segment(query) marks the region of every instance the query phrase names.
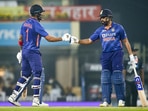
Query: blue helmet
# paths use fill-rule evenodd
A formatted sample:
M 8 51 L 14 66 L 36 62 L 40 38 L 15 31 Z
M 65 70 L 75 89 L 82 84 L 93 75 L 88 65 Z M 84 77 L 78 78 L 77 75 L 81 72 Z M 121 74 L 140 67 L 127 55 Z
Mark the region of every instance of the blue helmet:
M 100 14 L 100 18 L 105 17 L 113 17 L 112 12 L 112 11 L 108 9 L 104 9 L 102 10 L 101 10 Z

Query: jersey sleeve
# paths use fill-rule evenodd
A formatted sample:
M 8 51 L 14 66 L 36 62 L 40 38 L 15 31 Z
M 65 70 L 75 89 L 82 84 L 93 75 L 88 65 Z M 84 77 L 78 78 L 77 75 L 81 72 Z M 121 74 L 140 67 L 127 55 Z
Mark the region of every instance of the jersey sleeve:
M 100 33 L 98 32 L 100 32 L 98 28 L 90 37 L 91 40 L 94 41 L 98 40 L 100 38 L 99 35 Z
M 40 23 L 36 23 L 35 27 L 35 31 L 41 35 L 42 37 L 46 37 L 48 34 L 45 30 L 41 25 Z
M 121 37 L 120 35 L 121 38 L 120 39 L 122 40 L 128 37 L 127 36 L 127 35 L 123 26 L 121 24 L 120 26 L 120 33 Z

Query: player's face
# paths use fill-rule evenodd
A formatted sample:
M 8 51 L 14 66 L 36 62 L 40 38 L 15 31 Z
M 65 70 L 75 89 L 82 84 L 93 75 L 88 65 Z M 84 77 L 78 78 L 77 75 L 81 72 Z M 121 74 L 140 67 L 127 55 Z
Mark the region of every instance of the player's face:
M 38 21 L 42 20 L 43 16 L 43 14 L 41 13 L 37 15 L 37 17 Z
M 101 16 L 100 21 L 104 26 L 107 26 L 109 24 L 110 20 L 110 18 L 108 17 L 102 17 Z

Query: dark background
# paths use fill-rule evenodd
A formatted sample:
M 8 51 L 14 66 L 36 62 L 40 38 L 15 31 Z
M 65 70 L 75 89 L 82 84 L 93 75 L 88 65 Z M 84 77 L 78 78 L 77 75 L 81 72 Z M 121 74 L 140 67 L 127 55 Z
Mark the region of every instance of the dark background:
M 70 1 L 74 1 L 72 5 L 101 5 L 102 9 L 107 8 L 113 11 L 113 21 L 114 21 L 122 25 L 125 29 L 130 42 L 133 43 L 139 43 L 142 47 L 143 45 L 146 47 L 145 54 L 146 52 L 145 64 L 147 64 L 148 62 L 148 50 L 147 52 L 148 42 L 147 38 L 148 36 L 147 30 L 148 22 L 148 0 L 72 0 Z M 45 83 L 48 83 L 48 79 L 51 77 L 55 77 L 56 79 L 56 70 L 55 65 L 57 58 L 61 55 L 71 56 L 70 55 L 71 53 L 69 49 L 65 50 L 61 50 L 56 48 L 44 47 L 41 46 L 42 57 L 43 59 L 43 64 L 45 67 L 46 78 Z M 86 45 L 80 45 L 76 54 L 78 58 L 79 64 L 79 82 L 79 86 L 81 86 L 81 74 L 83 73 L 82 68 L 85 63 L 99 63 L 99 58 L 101 50 L 101 46 L 99 42 L 93 43 L 95 44 L 84 46 Z M 16 47 L 0 47 L 0 66 L 11 67 L 13 66 L 13 72 L 15 75 L 15 79 L 19 78 L 20 66 L 17 61 L 16 57 L 16 53 L 20 50 L 18 46 Z M 98 20 L 97 22 L 80 22 L 80 38 L 82 39 L 87 38 L 101 25 Z M 88 84 L 93 82 L 100 83 L 99 78 L 99 76 L 100 72 L 96 74 L 96 72 L 89 72 L 87 79 Z M 147 75 L 148 69 L 147 71 L 145 67 L 145 86 L 148 85 L 148 80 L 147 82 L 148 77 Z M 32 1 L 30 0 L 18 0 L 21 5 L 23 1 L 28 6 L 27 1 Z M 140 51 L 144 50 L 141 47 Z M 91 75 L 94 74 L 95 76 Z M 74 82 L 73 87 L 75 84 Z

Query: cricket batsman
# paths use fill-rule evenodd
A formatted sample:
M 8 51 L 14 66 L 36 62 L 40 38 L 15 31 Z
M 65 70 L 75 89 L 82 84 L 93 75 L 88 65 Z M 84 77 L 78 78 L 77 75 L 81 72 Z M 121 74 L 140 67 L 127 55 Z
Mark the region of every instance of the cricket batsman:
M 74 41 L 71 43 L 85 44 L 85 45 L 94 43 L 95 42 L 99 40 L 101 42 L 102 46 L 102 51 L 100 59 L 102 67 L 101 77 L 102 95 L 102 100 L 103 102 L 99 105 L 102 107 L 107 107 L 111 105 L 111 99 L 112 87 L 112 83 L 114 86 L 118 104 L 119 107 L 123 107 L 125 105 L 124 100 L 125 102 L 124 89 L 124 84 L 122 72 L 123 68 L 123 62 L 122 64 L 124 52 L 123 54 L 123 48 L 122 43 L 124 44 L 128 52 L 130 58 L 130 62 L 134 64 L 135 62 L 134 57 L 132 53 L 131 47 L 127 37 L 127 35 L 122 25 L 117 23 L 113 22 L 113 15 L 111 10 L 109 9 L 102 9 L 99 16 L 100 21 L 102 24 L 102 26 L 98 27 L 92 34 L 90 37 L 85 39 L 79 40 L 75 37 L 73 36 L 71 41 Z
M 42 68 L 43 68 L 42 61 L 41 52 L 39 51 L 41 38 L 43 38 L 47 40 L 49 42 L 68 41 L 69 43 L 71 36 L 71 35 L 67 33 L 63 34 L 63 36 L 61 37 L 55 37 L 48 34 L 45 30 L 40 23 L 40 22 L 42 19 L 42 13 L 45 11 L 40 5 L 36 4 L 34 5 L 32 5 L 30 9 L 30 13 L 31 17 L 22 23 L 20 34 L 19 38 L 18 43 L 21 49 L 20 55 L 22 56 L 22 60 L 20 60 L 22 65 L 21 66 L 22 75 L 18 80 L 14 89 L 11 95 L 9 96 L 8 101 L 14 105 L 17 106 L 21 106 L 21 105 L 18 101 L 24 89 L 26 88 L 30 81 L 33 76 L 33 83 L 32 87 L 33 91 L 33 99 L 32 106 L 36 106 L 38 107 L 43 106 L 47 106 L 47 104 L 40 103 L 39 99 L 40 97 L 41 80 Z

